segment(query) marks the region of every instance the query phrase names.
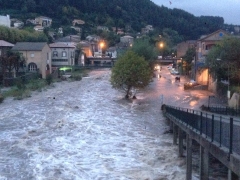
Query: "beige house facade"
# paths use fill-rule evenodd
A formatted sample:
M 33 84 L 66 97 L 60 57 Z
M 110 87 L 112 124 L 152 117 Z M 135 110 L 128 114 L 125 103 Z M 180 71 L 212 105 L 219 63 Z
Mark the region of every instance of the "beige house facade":
M 49 45 L 51 49 L 52 66 L 60 67 L 61 66 L 71 66 L 75 65 L 75 52 L 76 48 L 75 43 L 65 42 L 56 42 L 58 43 L 53 43 Z
M 208 67 L 205 66 L 205 63 L 206 57 L 210 49 L 213 47 L 225 37 L 229 35 L 226 31 L 220 29 L 212 33 L 207 35 L 203 35 L 200 39 L 197 40 L 196 57 L 194 61 L 193 68 L 194 69 L 193 71 L 195 79 L 199 84 L 206 85 L 208 86 L 208 88 L 214 89 L 214 87 L 212 87 L 213 81 L 210 77 L 208 70 Z
M 43 27 L 50 27 L 52 24 L 52 19 L 48 17 L 42 16 L 37 17 L 35 19 L 35 23 Z
M 51 50 L 49 46 L 46 42 L 18 42 L 12 49 L 13 51 L 17 51 L 22 54 L 26 61 L 26 65 L 29 72 L 38 72 L 43 76 L 41 77 L 45 79 L 47 75 L 52 73 L 52 69 L 51 64 L 52 64 L 51 55 Z
M 225 31 L 220 29 L 221 30 L 219 30 L 207 35 L 203 35 L 200 39 L 197 40 L 197 46 L 196 53 L 197 61 L 201 61 L 205 62 L 206 56 L 211 48 L 213 47 L 226 36 L 230 35 Z

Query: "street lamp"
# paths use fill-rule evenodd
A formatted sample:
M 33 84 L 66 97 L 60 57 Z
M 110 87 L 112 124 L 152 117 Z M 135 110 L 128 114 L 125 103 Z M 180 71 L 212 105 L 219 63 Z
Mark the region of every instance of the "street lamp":
M 105 46 L 105 44 L 103 40 L 101 43 L 100 41 L 99 47 L 100 45 L 101 55 L 103 58 L 103 49 Z
M 159 45 L 160 49 L 162 49 L 164 45 L 161 41 Z

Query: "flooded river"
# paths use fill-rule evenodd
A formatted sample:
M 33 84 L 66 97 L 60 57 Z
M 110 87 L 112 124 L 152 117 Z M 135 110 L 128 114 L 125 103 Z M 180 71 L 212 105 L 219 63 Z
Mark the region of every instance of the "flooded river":
M 207 101 L 208 93 L 196 91 L 195 92 L 183 91 L 183 82 L 179 83 L 173 81 L 174 77 L 165 71 L 161 78 L 156 78 L 145 90 L 138 93 L 136 100 L 125 100 L 122 92 L 112 88 L 109 81 L 111 71 L 107 69 L 90 72 L 88 77 L 84 78 L 80 81 L 55 83 L 53 87 L 45 89 L 41 92 L 34 92 L 30 98 L 18 101 L 10 98 L 6 99 L 0 106 L 0 180 L 161 180 L 185 180 L 185 159 L 177 156 L 177 146 L 172 145 L 172 135 L 165 132 L 169 129 L 160 109 L 160 100 L 167 104 L 192 108 L 198 108 Z M 194 173 L 192 179 L 198 179 L 198 174 Z

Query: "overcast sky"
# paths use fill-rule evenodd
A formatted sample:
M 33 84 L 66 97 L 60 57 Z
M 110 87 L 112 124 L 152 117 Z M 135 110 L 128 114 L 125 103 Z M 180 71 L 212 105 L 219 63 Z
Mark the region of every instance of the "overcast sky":
M 162 5 L 171 9 L 176 8 L 184 10 L 196 16 L 206 15 L 209 16 L 219 16 L 224 18 L 224 23 L 229 24 L 240 25 L 240 0 L 151 0 L 151 1 L 160 6 Z

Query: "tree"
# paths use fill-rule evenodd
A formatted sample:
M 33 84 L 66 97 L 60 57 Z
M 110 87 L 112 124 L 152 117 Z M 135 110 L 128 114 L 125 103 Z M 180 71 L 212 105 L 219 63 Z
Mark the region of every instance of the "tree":
M 192 62 L 196 55 L 196 50 L 193 46 L 193 48 L 189 48 L 186 52 L 186 53 L 183 57 L 183 59 L 185 66 L 186 69 L 185 69 L 188 73 L 191 69 L 191 66 Z M 183 64 L 182 65 L 183 67 Z
M 120 57 L 112 69 L 111 80 L 112 87 L 118 89 L 122 89 L 126 93 L 125 98 L 127 98 L 128 99 L 131 95 L 131 91 L 137 88 L 143 88 L 147 86 L 150 82 L 152 78 L 152 74 L 148 64 L 147 61 L 145 61 L 143 57 L 138 56 L 137 54 L 132 51 L 128 51 Z M 136 98 L 134 93 L 133 98 Z
M 148 38 L 144 38 L 142 39 L 138 39 L 135 41 L 134 42 L 132 47 L 132 51 L 139 55 L 140 56 L 141 56 L 148 62 L 150 66 L 152 62 L 157 59 L 157 50 L 154 46 L 149 43 L 149 39 Z
M 6 76 L 8 77 L 12 77 L 13 72 L 14 73 L 14 77 L 18 72 L 20 68 L 23 68 L 25 61 L 26 60 L 22 57 L 21 56 L 19 52 L 8 51 L 6 55 L 0 57 L 0 69 L 2 69 L 2 73 L 3 81 Z

